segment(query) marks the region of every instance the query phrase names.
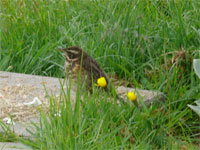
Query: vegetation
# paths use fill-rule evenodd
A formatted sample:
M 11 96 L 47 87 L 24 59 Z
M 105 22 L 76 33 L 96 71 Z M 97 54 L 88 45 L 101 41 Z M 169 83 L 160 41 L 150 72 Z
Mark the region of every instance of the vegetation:
M 193 67 L 195 71 L 195 72 L 200 79 L 200 59 L 194 59 L 193 62 Z M 194 102 L 198 105 L 197 106 L 189 105 L 188 103 L 188 107 L 189 107 L 194 111 L 200 116 L 200 99 Z
M 164 93 L 167 97 L 167 102 L 160 107 L 153 105 L 149 108 L 144 108 L 140 110 L 133 106 L 120 106 L 107 102 L 109 94 L 96 92 L 89 96 L 85 92 L 81 98 L 79 91 L 77 94 L 77 103 L 74 111 L 72 111 L 68 94 L 64 96 L 62 105 L 58 104 L 54 104 L 54 97 L 49 97 L 52 104 L 51 110 L 48 115 L 49 121 L 41 111 L 41 127 L 36 129 L 39 131 L 35 134 L 36 139 L 33 141 L 23 141 L 35 148 L 42 149 L 64 149 L 68 148 L 75 149 L 149 149 L 198 149 L 200 132 L 199 116 L 186 106 L 189 104 L 193 104 L 195 100 L 199 99 L 200 82 L 192 67 L 192 59 L 199 58 L 200 38 L 200 2 L 197 0 L 147 0 L 143 1 L 137 0 L 52 0 L 0 0 L 0 70 L 57 77 L 63 77 L 63 67 L 64 59 L 60 52 L 57 51 L 58 47 L 66 47 L 74 45 L 78 45 L 85 50 L 98 61 L 107 73 L 115 72 L 118 77 L 125 79 L 135 86 L 143 89 L 158 90 Z M 61 116 L 54 116 L 55 112 L 61 112 Z

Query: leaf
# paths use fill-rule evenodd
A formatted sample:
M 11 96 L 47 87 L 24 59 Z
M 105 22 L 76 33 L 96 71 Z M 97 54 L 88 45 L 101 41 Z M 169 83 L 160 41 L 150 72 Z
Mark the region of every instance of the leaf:
M 200 116 L 200 106 L 196 106 L 190 105 L 188 103 L 188 107 L 189 107 Z
M 188 104 L 188 108 L 189 107 L 194 111 L 200 116 L 200 99 L 194 102 L 198 105 L 197 106 L 191 105 Z
M 199 107 L 200 105 L 200 99 L 196 101 L 195 102 Z
M 200 79 L 200 59 L 194 59 L 193 61 L 193 65 L 195 72 Z

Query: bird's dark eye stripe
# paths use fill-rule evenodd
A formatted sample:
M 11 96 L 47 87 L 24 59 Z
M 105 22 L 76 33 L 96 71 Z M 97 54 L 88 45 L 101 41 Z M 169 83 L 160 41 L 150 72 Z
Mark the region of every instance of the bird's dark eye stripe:
M 73 59 L 74 58 L 78 58 L 79 55 L 71 53 L 68 53 L 69 58 Z

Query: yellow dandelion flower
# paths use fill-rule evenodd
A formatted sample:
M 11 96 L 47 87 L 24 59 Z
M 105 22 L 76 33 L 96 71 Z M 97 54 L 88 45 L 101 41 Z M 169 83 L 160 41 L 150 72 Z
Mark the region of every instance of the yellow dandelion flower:
M 106 77 L 101 77 L 97 79 L 97 84 L 95 85 L 102 87 L 103 88 L 107 86 L 107 82 L 105 78 Z
M 133 102 L 135 102 L 137 98 L 135 93 L 133 92 L 128 92 L 127 95 L 128 99 L 132 101 Z

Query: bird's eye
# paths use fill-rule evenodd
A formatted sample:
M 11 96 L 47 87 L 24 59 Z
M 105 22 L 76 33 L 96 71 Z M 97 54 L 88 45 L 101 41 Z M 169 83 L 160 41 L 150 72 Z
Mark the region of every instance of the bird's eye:
M 68 52 L 68 55 L 70 59 L 72 59 L 76 58 L 76 54 L 72 53 L 73 52 Z
M 71 50 L 71 49 L 67 51 L 67 53 L 66 57 L 68 60 L 69 61 L 77 61 L 79 58 L 79 52 L 75 50 Z

